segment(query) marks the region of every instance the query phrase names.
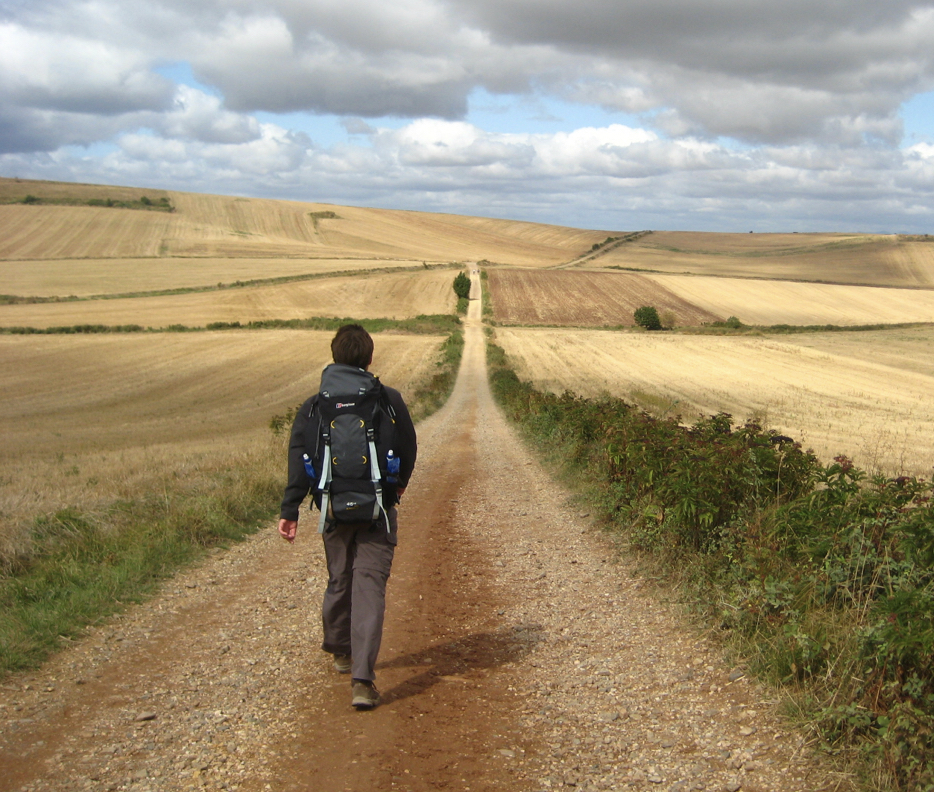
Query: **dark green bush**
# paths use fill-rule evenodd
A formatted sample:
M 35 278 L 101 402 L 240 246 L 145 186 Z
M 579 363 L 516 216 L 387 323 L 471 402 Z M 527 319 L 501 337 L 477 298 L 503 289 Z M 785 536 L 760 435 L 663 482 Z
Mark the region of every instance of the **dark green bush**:
M 470 294 L 471 284 L 470 278 L 465 273 L 461 272 L 455 278 L 453 282 L 453 288 L 458 298 L 464 299 L 468 299 Z
M 661 330 L 662 326 L 661 321 L 656 308 L 649 306 L 644 306 L 635 310 L 634 315 L 634 320 L 636 324 L 648 330 Z

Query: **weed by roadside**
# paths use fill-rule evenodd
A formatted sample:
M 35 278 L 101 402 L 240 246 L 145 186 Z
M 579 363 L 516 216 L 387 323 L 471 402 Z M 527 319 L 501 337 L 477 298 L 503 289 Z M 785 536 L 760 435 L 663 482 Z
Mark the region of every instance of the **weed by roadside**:
M 435 373 L 414 391 L 409 406 L 413 420 L 419 421 L 436 411 L 445 403 L 454 387 L 464 347 L 464 332 L 458 328 L 451 333 L 441 347 L 440 354 Z

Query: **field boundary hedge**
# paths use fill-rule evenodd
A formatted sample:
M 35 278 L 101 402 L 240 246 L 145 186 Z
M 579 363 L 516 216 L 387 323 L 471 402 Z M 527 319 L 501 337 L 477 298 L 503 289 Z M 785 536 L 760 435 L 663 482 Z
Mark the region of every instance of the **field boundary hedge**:
M 825 746 L 854 764 L 867 788 L 934 791 L 934 491 L 930 482 L 912 477 L 869 477 L 842 456 L 825 466 L 792 439 L 750 421 L 738 426 L 723 412 L 686 427 L 677 417 L 659 419 L 615 397 L 593 399 L 539 392 L 515 375 L 501 347 L 488 346 L 491 387 L 509 419 L 573 479 L 594 504 L 607 529 L 623 537 L 637 554 L 680 591 L 696 614 L 718 630 L 729 646 L 743 657 L 749 673 L 783 689 Z
M 243 322 L 211 322 L 203 326 L 191 326 L 176 324 L 155 328 L 135 324 L 121 325 L 87 324 L 41 328 L 16 326 L 0 328 L 0 334 L 13 335 L 107 334 L 134 333 L 198 332 L 228 330 L 257 330 L 280 329 L 313 330 L 336 330 L 344 324 L 359 323 L 372 333 L 395 331 L 419 334 L 446 334 L 457 330 L 461 323 L 460 318 L 453 314 L 421 315 L 404 319 L 359 319 L 328 317 L 311 317 L 303 319 L 274 319 Z

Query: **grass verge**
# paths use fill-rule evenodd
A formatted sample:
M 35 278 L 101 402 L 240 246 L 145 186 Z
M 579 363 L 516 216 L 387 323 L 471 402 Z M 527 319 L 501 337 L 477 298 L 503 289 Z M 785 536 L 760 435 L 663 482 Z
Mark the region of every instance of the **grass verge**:
M 677 588 L 696 615 L 714 628 L 754 675 L 782 689 L 823 744 L 857 770 L 867 789 L 934 791 L 934 533 L 934 489 L 930 482 L 905 476 L 870 478 L 842 456 L 826 467 L 792 440 L 751 421 L 737 428 L 727 414 L 706 417 L 687 427 L 676 418 L 658 418 L 615 398 L 588 399 L 540 392 L 517 378 L 502 349 L 489 346 L 491 384 L 508 417 L 585 493 L 606 524 L 669 584 Z
M 0 675 L 37 666 L 67 640 L 78 636 L 89 625 L 100 622 L 130 603 L 138 602 L 154 591 L 159 581 L 171 576 L 177 569 L 202 557 L 207 549 L 243 539 L 275 515 L 282 487 L 279 459 L 286 452 L 270 442 L 268 447 L 233 454 L 196 478 L 182 478 L 164 474 L 161 491 L 118 502 L 93 512 L 69 508 L 35 519 L 30 550 L 5 560 L 0 580 Z
M 452 331 L 441 347 L 441 351 L 436 370 L 422 385 L 417 388 L 411 398 L 409 408 L 414 421 L 419 421 L 438 410 L 446 401 L 453 389 L 461 361 L 464 345 L 463 331 L 459 328 Z

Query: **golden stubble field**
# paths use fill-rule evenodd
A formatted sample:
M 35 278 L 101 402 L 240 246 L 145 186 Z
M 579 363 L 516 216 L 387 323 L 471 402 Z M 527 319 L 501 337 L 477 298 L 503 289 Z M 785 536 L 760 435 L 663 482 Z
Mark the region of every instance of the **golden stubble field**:
M 423 261 L 407 259 L 374 261 L 370 258 L 317 259 L 287 258 L 189 258 L 130 259 L 51 259 L 24 261 L 0 260 L 0 282 L 4 293 L 26 297 L 86 297 L 203 288 L 221 284 L 228 285 L 260 279 L 283 278 L 297 278 L 310 275 L 330 276 L 337 273 L 372 272 L 400 269 L 423 269 Z
M 125 325 L 130 324 L 159 328 L 177 324 L 193 327 L 203 327 L 212 322 L 244 322 L 274 319 L 299 319 L 311 317 L 404 318 L 421 314 L 453 313 L 457 298 L 451 286 L 456 270 L 417 270 L 392 273 L 364 273 L 352 276 L 339 276 L 271 285 L 262 285 L 170 295 L 72 301 L 68 302 L 0 305 L 0 327 L 56 327 L 89 324 Z
M 751 417 L 796 439 L 827 463 L 837 454 L 846 454 L 867 470 L 930 477 L 934 463 L 934 365 L 929 351 L 934 347 L 934 328 L 921 328 L 853 333 L 821 333 L 798 336 L 728 337 L 538 328 L 497 328 L 496 337 L 516 366 L 520 377 L 551 391 L 571 390 L 587 397 L 607 393 L 634 401 L 658 414 L 680 415 L 691 421 L 699 414 L 731 413 L 738 422 Z
M 934 237 L 903 237 L 895 235 L 849 234 L 742 234 L 657 231 L 614 249 L 597 258 L 587 262 L 587 266 L 636 268 L 674 274 L 688 273 L 724 277 L 751 277 L 845 284 L 878 285 L 902 287 L 934 287 Z
M 321 370 L 330 360 L 330 332 L 281 330 L 79 336 L 0 336 L 0 421 L 3 425 L 4 451 L 0 483 L 0 554 L 18 541 L 35 516 L 69 506 L 92 509 L 118 498 L 131 498 L 157 491 L 165 479 L 196 477 L 199 470 L 223 468 L 226 460 L 239 459 L 241 450 L 273 442 L 267 422 L 316 392 Z M 441 338 L 383 333 L 375 335 L 376 349 L 372 371 L 407 395 L 434 367 Z
M 633 310 L 647 304 L 672 317 L 677 327 L 696 327 L 736 315 L 746 325 L 853 325 L 934 322 L 934 289 L 838 285 L 777 280 L 620 272 L 601 270 L 526 270 L 501 268 L 487 270 L 493 319 L 502 324 L 592 327 L 633 325 Z
M 644 276 L 696 308 L 722 317 L 737 316 L 743 323 L 766 326 L 779 324 L 802 325 L 839 325 L 892 324 L 934 321 L 934 290 L 867 286 L 854 286 L 767 280 L 653 274 Z
M 307 259 L 312 272 L 315 259 L 371 259 L 377 267 L 384 261 L 412 260 L 432 263 L 488 259 L 517 266 L 553 266 L 573 259 L 607 237 L 607 231 L 594 231 L 515 221 L 285 201 L 169 192 L 158 194 L 167 196 L 176 209 L 175 213 L 83 206 L 0 204 L 0 260 L 25 262 L 38 259 L 195 258 Z M 0 200 L 14 200 L 30 195 L 58 200 L 74 197 L 98 199 L 120 189 L 0 179 Z M 137 190 L 129 198 L 145 193 Z M 216 283 L 213 277 L 203 285 Z

